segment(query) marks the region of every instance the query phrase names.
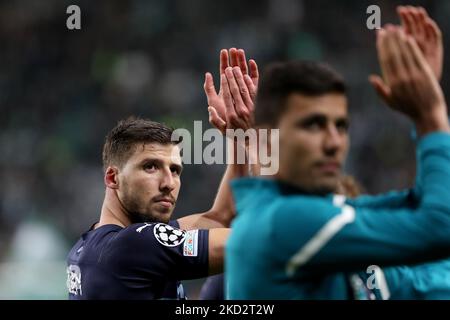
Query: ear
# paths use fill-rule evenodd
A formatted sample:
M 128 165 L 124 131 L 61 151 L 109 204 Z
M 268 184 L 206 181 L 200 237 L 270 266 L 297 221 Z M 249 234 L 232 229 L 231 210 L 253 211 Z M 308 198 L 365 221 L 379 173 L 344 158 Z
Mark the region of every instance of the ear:
M 110 167 L 107 168 L 104 177 L 104 182 L 106 187 L 113 189 L 118 189 L 119 185 L 118 174 L 119 173 L 118 168 L 110 166 Z

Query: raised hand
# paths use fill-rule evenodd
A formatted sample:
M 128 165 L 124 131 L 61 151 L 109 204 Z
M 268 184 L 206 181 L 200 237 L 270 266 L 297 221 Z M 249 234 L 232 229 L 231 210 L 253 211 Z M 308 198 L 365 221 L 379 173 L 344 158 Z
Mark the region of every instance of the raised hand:
M 377 48 L 379 60 L 383 75 L 384 81 L 379 78 L 371 80 L 374 84 L 378 92 L 388 104 L 392 108 L 403 113 L 409 117 L 415 122 L 418 132 L 422 135 L 431 131 L 442 130 L 448 131 L 448 122 L 445 99 L 441 88 L 437 79 L 415 40 L 404 32 L 401 28 L 393 26 L 389 26 L 385 29 L 381 29 L 377 34 Z
M 208 72 L 205 76 L 205 80 L 204 89 L 208 100 L 209 122 L 223 133 L 228 128 L 241 128 L 243 122 L 238 120 L 237 116 L 242 114 L 243 107 L 251 113 L 256 95 L 259 76 L 257 64 L 254 60 L 249 60 L 248 66 L 244 50 L 240 49 L 232 48 L 228 51 L 224 49 L 220 51 L 220 66 L 221 86 L 218 94 L 215 88 L 212 75 Z M 234 105 L 233 96 L 231 102 L 225 105 L 224 94 L 224 87 L 227 83 L 225 74 L 228 67 L 238 69 L 244 80 L 251 103 L 247 100 L 247 95 L 242 95 L 245 100 L 245 108 L 241 104 L 237 110 Z
M 425 10 L 421 7 L 403 6 L 398 6 L 397 11 L 400 17 L 404 32 L 415 40 L 429 66 L 439 81 L 441 79 L 443 66 L 443 43 L 441 31 L 435 22 L 430 18 Z M 370 81 L 381 98 L 385 99 L 385 95 L 382 88 L 383 80 L 378 76 L 372 74 Z M 389 104 L 389 100 L 384 102 Z
M 440 80 L 442 76 L 444 47 L 443 46 L 442 33 L 435 21 L 429 17 L 425 9 L 421 7 L 403 6 L 398 6 L 397 11 L 406 34 L 410 35 L 414 38 L 438 80 Z
M 253 126 L 253 118 L 254 102 L 251 96 L 256 96 L 256 90 L 251 79 L 247 74 L 243 74 L 240 67 L 229 67 L 225 69 L 225 73 L 221 75 L 221 87 L 223 90 L 223 98 L 226 109 L 226 116 L 227 128 L 247 130 Z

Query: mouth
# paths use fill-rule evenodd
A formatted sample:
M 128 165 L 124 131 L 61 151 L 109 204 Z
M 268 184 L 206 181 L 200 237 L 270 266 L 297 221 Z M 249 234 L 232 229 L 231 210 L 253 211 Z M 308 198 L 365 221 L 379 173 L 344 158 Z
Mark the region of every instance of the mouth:
M 163 206 L 163 207 L 170 208 L 174 205 L 175 201 L 173 199 L 165 197 L 166 198 L 159 198 L 155 200 L 155 203 L 157 203 Z
M 341 169 L 341 165 L 339 162 L 333 161 L 324 161 L 326 162 L 322 162 L 318 163 L 318 167 L 322 172 L 329 173 L 334 173 L 332 174 L 338 173 Z

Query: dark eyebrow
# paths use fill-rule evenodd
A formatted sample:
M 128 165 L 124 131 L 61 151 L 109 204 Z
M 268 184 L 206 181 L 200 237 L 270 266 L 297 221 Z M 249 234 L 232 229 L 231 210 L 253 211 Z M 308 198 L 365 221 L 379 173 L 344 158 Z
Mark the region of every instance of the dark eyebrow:
M 162 165 L 163 162 L 160 159 L 156 158 L 144 158 L 144 159 L 140 161 L 138 165 L 141 166 L 143 166 L 150 163 L 154 163 L 158 165 Z M 180 173 L 183 169 L 183 166 L 179 164 L 175 163 L 170 164 L 170 167 L 174 167 L 180 171 Z
M 170 166 L 173 167 L 174 167 L 181 173 L 183 170 L 183 165 L 178 164 L 174 163 Z
M 159 166 L 162 162 L 162 161 L 156 158 L 145 158 L 141 160 L 138 165 L 141 166 L 151 163 L 159 164 Z
M 297 121 L 297 125 L 304 126 L 302 125 L 307 125 L 311 123 L 318 122 L 322 123 L 326 123 L 327 119 L 325 115 L 318 113 L 313 113 L 304 118 L 300 119 Z
M 350 121 L 349 117 L 344 117 L 346 116 L 338 118 L 335 122 L 338 123 L 346 123 L 344 124 L 348 126 L 350 125 Z
M 305 124 L 305 123 L 318 121 L 319 122 L 324 122 L 327 120 L 327 116 L 321 113 L 313 113 L 303 118 L 298 121 L 299 124 Z M 336 119 L 335 122 L 345 121 L 345 122 L 349 123 L 349 117 L 347 116 L 343 116 Z

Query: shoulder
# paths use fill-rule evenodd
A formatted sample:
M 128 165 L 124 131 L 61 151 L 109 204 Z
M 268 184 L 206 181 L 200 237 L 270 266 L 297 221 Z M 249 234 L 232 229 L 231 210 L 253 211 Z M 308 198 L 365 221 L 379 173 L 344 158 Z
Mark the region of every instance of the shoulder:
M 334 205 L 332 197 L 326 197 L 307 195 L 287 195 L 278 197 L 267 209 L 276 212 L 276 215 L 283 219 L 296 220 L 300 220 L 311 223 L 316 222 L 321 223 L 338 214 L 342 211 L 341 207 Z
M 184 240 L 186 236 L 186 231 L 182 230 L 171 224 L 159 223 L 141 223 L 128 226 L 121 231 L 119 233 L 115 240 L 116 244 L 124 242 L 128 242 L 138 248 L 142 245 L 147 246 L 152 245 L 166 247 L 174 247 L 181 244 Z
M 168 267 L 170 261 L 173 263 L 183 250 L 183 245 L 186 238 L 186 231 L 174 227 L 168 224 L 160 223 L 142 223 L 131 225 L 119 231 L 117 235 L 109 244 L 102 257 L 103 263 L 109 266 L 114 265 L 114 268 L 122 270 L 126 269 L 139 267 L 150 269 L 155 273 L 157 269 L 162 275 Z
M 293 239 L 297 245 L 308 241 L 312 238 L 335 218 L 339 216 L 343 213 L 343 208 L 333 205 L 333 198 L 314 196 L 291 195 L 282 197 L 273 203 L 268 210 L 273 210 L 271 222 L 273 239 L 282 243 L 288 242 L 291 246 Z

